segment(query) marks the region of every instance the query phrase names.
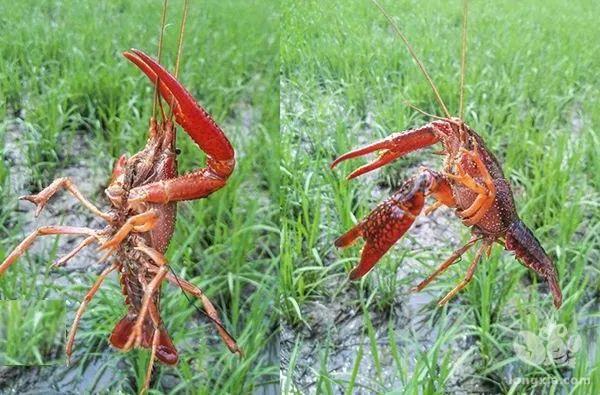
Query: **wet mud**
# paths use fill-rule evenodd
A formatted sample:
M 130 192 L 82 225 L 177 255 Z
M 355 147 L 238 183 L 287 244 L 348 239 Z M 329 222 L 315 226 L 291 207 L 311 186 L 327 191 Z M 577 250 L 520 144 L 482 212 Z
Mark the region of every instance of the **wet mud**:
M 357 287 L 348 282 L 344 277 L 334 277 L 326 288 L 336 289 L 342 286 L 342 291 L 334 296 L 309 303 L 301 309 L 307 325 L 293 326 L 282 320 L 282 366 L 281 375 L 284 388 L 311 394 L 318 393 L 319 370 L 324 369 L 341 384 L 333 386 L 335 393 L 342 393 L 351 379 L 357 358 L 362 353 L 355 382 L 354 393 L 370 393 L 402 389 L 403 385 L 398 378 L 398 366 L 391 352 L 390 336 L 394 336 L 401 355 L 408 361 L 414 361 L 417 354 L 427 351 L 434 343 L 438 335 L 429 321 L 435 313 L 435 304 L 442 295 L 427 290 L 417 293 L 409 293 L 409 287 L 428 274 L 423 272 L 423 267 L 413 257 L 401 256 L 405 250 L 438 251 L 441 260 L 444 252 L 448 254 L 460 245 L 461 224 L 449 209 L 440 209 L 429 216 L 420 216 L 405 236 L 388 253 L 394 259 L 403 259 L 397 271 L 398 282 L 402 288 L 398 290 L 390 308 L 381 310 L 371 307 L 367 313 L 373 326 L 378 347 L 378 356 L 372 356 L 370 339 L 366 334 L 364 311 L 355 301 L 359 299 Z M 473 357 L 465 362 L 463 370 L 451 378 L 446 389 L 454 393 L 480 391 L 486 388 L 481 381 L 471 379 L 469 369 L 476 361 Z M 464 336 L 449 341 L 442 352 L 451 354 L 454 361 L 474 346 L 474 339 Z M 287 381 L 290 359 L 295 351 L 297 355 L 291 383 Z M 373 199 L 383 199 L 390 190 L 375 189 Z M 406 368 L 409 376 L 415 367 L 411 362 Z M 320 366 L 325 353 L 327 357 L 327 367 Z M 325 349 L 323 344 L 331 344 L 330 348 Z M 415 280 L 406 282 L 407 276 Z
M 66 367 L 63 349 L 61 355 L 56 357 L 56 364 L 49 366 L 12 366 L 0 367 L 0 393 L 57 394 L 74 394 L 105 389 L 114 382 L 114 372 L 107 368 L 108 353 L 114 352 L 106 345 L 105 349 L 83 366 L 76 363 Z M 66 167 L 57 169 L 55 177 L 70 177 L 76 184 L 82 193 L 102 210 L 108 209 L 108 202 L 102 197 L 110 169 L 110 158 L 99 158 L 92 153 L 88 141 L 82 136 L 77 136 L 70 141 L 59 141 L 61 150 L 57 155 L 64 158 L 75 152 L 80 159 Z M 77 200 L 65 191 L 60 191 L 51 199 L 38 217 L 34 217 L 35 206 L 27 201 L 19 200 L 11 221 L 19 224 L 21 231 L 19 238 L 24 238 L 38 227 L 45 225 L 64 225 L 83 226 L 99 229 L 105 225 L 101 220 L 81 206 Z M 15 200 L 20 196 L 38 193 L 31 184 L 32 174 L 27 162 L 27 130 L 22 120 L 14 119 L 6 122 L 3 159 L 10 168 L 10 199 Z M 77 284 L 88 285 L 90 273 L 99 273 L 105 268 L 106 263 L 98 264 L 98 256 L 92 247 L 88 247 L 70 260 L 65 266 L 49 271 L 50 281 L 55 287 L 45 289 L 42 294 L 45 299 L 64 299 L 64 295 L 57 292 L 63 285 Z M 42 272 L 53 263 L 50 257 L 58 258 L 70 252 L 83 239 L 79 238 L 60 237 L 55 251 L 56 237 L 42 237 L 37 239 L 29 250 L 26 258 L 22 258 L 13 265 L 20 265 L 24 259 L 43 265 Z M 72 322 L 78 301 L 69 301 L 67 312 L 67 325 Z M 79 361 L 84 350 L 76 348 L 72 361 Z M 95 158 L 95 163 L 90 163 L 90 158 Z

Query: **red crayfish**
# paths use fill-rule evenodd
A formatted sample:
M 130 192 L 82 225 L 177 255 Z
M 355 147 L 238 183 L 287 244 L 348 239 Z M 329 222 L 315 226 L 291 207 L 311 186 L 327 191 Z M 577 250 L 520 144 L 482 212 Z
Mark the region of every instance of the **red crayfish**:
M 66 353 L 70 359 L 79 322 L 87 306 L 107 276 L 114 271 L 118 272 L 128 312 L 116 325 L 109 339 L 113 347 L 126 351 L 135 347 L 150 348 L 151 356 L 142 393 L 148 388 L 155 357 L 164 364 L 175 365 L 178 360 L 178 353 L 166 331 L 160 316 L 160 288 L 165 279 L 201 300 L 207 316 L 216 326 L 218 333 L 231 351 L 242 354 L 235 340 L 222 325 L 215 307 L 199 288 L 169 272 L 164 254 L 174 231 L 176 216 L 176 202 L 203 198 L 223 187 L 235 166 L 234 149 L 221 129 L 176 78 L 153 59 L 141 51 L 133 49 L 123 55 L 142 70 L 157 88 L 165 102 L 171 107 L 172 115 L 166 116 L 159 98 L 162 115 L 160 121 L 153 117 L 150 122 L 148 141 L 143 150 L 128 158 L 124 154 L 116 162 L 106 194 L 111 204 L 110 212 L 103 212 L 83 196 L 70 178 L 58 178 L 39 193 L 21 198 L 35 203 L 37 216 L 52 196 L 61 189 L 66 189 L 88 209 L 108 223 L 102 230 L 70 226 L 41 226 L 31 233 L 0 263 L 0 276 L 30 247 L 37 237 L 49 235 L 66 235 L 86 237 L 74 250 L 54 263 L 61 266 L 85 247 L 95 242 L 100 244 L 99 249 L 106 252 L 102 259 L 109 259 L 113 262 L 102 272 L 80 305 L 67 338 Z M 178 174 L 176 146 L 176 128 L 172 117 L 207 155 L 207 166 L 183 175 Z
M 471 227 L 473 237 L 463 246 L 456 251 L 427 278 L 414 287 L 413 291 L 420 291 L 453 264 L 468 250 L 480 240 L 481 244 L 463 280 L 440 301 L 439 305 L 445 304 L 471 281 L 478 263 L 484 252 L 489 253 L 494 242 L 513 252 L 520 262 L 537 273 L 548 282 L 557 309 L 562 305 L 562 295 L 555 266 L 532 232 L 520 219 L 517 213 L 511 188 L 496 157 L 488 150 L 482 138 L 462 120 L 462 110 L 466 23 L 466 1 L 463 28 L 463 38 L 460 117 L 451 117 L 434 84 L 404 35 L 383 8 L 373 0 L 387 18 L 408 48 L 410 53 L 430 84 L 437 100 L 446 115 L 419 128 L 393 134 L 382 140 L 342 155 L 331 164 L 332 168 L 343 161 L 375 152 L 381 152 L 378 159 L 357 169 L 347 177 L 351 179 L 376 169 L 413 151 L 441 143 L 445 160 L 442 172 L 422 167 L 418 175 L 408 179 L 392 196 L 380 204 L 354 227 L 335 241 L 336 247 L 347 247 L 361 237 L 365 240 L 359 264 L 351 271 L 350 278 L 356 280 L 368 273 L 393 244 L 405 234 L 422 211 L 428 196 L 435 198 L 435 203 L 425 211 L 426 215 L 442 205 L 452 208 L 465 225 Z

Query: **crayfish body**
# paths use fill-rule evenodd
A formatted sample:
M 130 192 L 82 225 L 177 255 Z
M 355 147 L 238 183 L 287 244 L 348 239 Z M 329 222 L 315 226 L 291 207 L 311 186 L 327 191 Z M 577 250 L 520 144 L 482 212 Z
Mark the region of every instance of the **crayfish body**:
M 159 98 L 162 120 L 151 119 L 147 144 L 143 150 L 128 158 L 124 154 L 116 162 L 106 194 L 111 204 L 109 212 L 103 212 L 84 197 L 70 178 L 60 178 L 37 194 L 21 197 L 37 205 L 36 216 L 40 213 L 50 198 L 61 189 L 66 189 L 88 209 L 108 223 L 101 231 L 83 227 L 63 226 L 43 226 L 33 232 L 10 253 L 0 265 L 0 276 L 28 249 L 37 237 L 58 234 L 88 237 L 72 251 L 54 263 L 55 267 L 63 265 L 85 247 L 94 243 L 100 244 L 99 249 L 106 252 L 100 261 L 110 260 L 111 264 L 102 272 L 80 305 L 68 336 L 66 347 L 67 358 L 70 359 L 79 322 L 87 306 L 106 278 L 113 270 L 118 272 L 128 312 L 116 325 L 109 339 L 112 346 L 125 351 L 138 347 L 152 349 L 143 392 L 148 388 L 155 358 L 166 364 L 177 364 L 178 354 L 160 318 L 160 293 L 162 281 L 166 280 L 201 300 L 207 317 L 214 323 L 220 336 L 232 352 L 242 354 L 234 339 L 223 326 L 213 305 L 200 289 L 168 272 L 168 263 L 164 255 L 173 234 L 176 220 L 176 202 L 203 198 L 223 187 L 235 166 L 235 153 L 227 137 L 206 111 L 199 106 L 187 90 L 161 65 L 143 52 L 133 49 L 123 54 L 144 72 L 156 87 L 162 98 L 171 107 L 172 115 L 166 116 Z M 178 176 L 177 163 L 176 133 L 173 118 L 207 155 L 206 167 Z
M 376 169 L 410 152 L 441 142 L 445 156 L 444 170 L 440 172 L 421 167 L 419 174 L 405 181 L 399 190 L 379 205 L 365 218 L 334 242 L 337 247 L 348 247 L 361 236 L 365 241 L 359 264 L 351 271 L 350 278 L 356 280 L 367 274 L 397 240 L 403 236 L 423 210 L 426 196 L 432 196 L 436 202 L 424 211 L 427 215 L 442 205 L 452 208 L 465 225 L 471 227 L 473 237 L 439 266 L 435 272 L 412 289 L 419 292 L 436 277 L 453 264 L 477 242 L 481 243 L 464 279 L 438 303 L 442 306 L 470 282 L 480 259 L 485 251 L 489 252 L 494 242 L 501 244 L 508 250 L 513 252 L 520 262 L 537 273 L 549 283 L 556 308 L 562 305 L 562 296 L 557 273 L 553 263 L 529 228 L 521 221 L 517 213 L 511 188 L 497 159 L 487 148 L 481 137 L 458 118 L 445 118 L 428 123 L 422 127 L 400 133 L 396 133 L 385 139 L 347 153 L 337 158 L 332 164 L 332 168 L 345 160 L 380 151 L 378 159 L 357 169 L 347 177 L 351 179 Z

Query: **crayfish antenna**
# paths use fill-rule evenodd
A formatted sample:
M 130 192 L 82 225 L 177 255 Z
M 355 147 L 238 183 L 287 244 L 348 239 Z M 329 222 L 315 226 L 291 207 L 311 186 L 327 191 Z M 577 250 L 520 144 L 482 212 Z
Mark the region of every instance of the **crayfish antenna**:
M 432 89 L 436 100 L 440 106 L 444 114 L 448 118 L 452 118 L 445 104 L 442 99 L 440 94 L 437 88 L 419 57 L 416 54 L 410 43 L 407 38 L 392 18 L 390 14 L 383 7 L 377 0 L 371 0 L 384 16 L 388 21 L 391 26 L 398 36 L 403 42 L 408 50 L 411 56 L 416 63 Z

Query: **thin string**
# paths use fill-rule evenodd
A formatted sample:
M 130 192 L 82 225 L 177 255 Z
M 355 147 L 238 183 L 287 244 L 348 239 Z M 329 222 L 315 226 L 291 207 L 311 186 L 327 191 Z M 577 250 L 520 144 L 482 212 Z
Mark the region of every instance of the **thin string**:
M 174 77 L 177 78 L 179 70 L 183 47 L 183 40 L 185 28 L 189 6 L 189 0 L 184 0 L 184 6 L 182 16 L 182 20 L 178 40 L 178 48 L 176 58 L 176 63 L 174 73 Z M 173 111 L 174 103 L 170 103 L 170 108 L 169 119 L 173 119 Z
M 184 5 L 182 20 L 179 36 L 178 43 L 178 50 L 176 60 L 176 64 L 174 74 L 175 78 L 177 78 L 180 64 L 181 54 L 182 56 L 183 41 L 185 26 L 188 12 L 189 4 L 189 0 L 185 0 Z
M 198 313 L 209 319 L 212 323 L 216 325 L 224 331 L 230 338 L 235 340 L 234 338 L 221 323 L 217 321 L 213 318 L 207 313 L 196 305 L 195 301 L 190 298 L 185 291 L 177 275 L 171 266 L 169 266 L 169 269 L 175 278 L 183 294 L 186 298 L 190 306 L 194 307 Z
M 419 112 L 424 115 L 435 119 L 444 120 L 445 118 L 434 115 L 427 112 L 423 110 L 406 100 L 402 100 L 403 104 Z

